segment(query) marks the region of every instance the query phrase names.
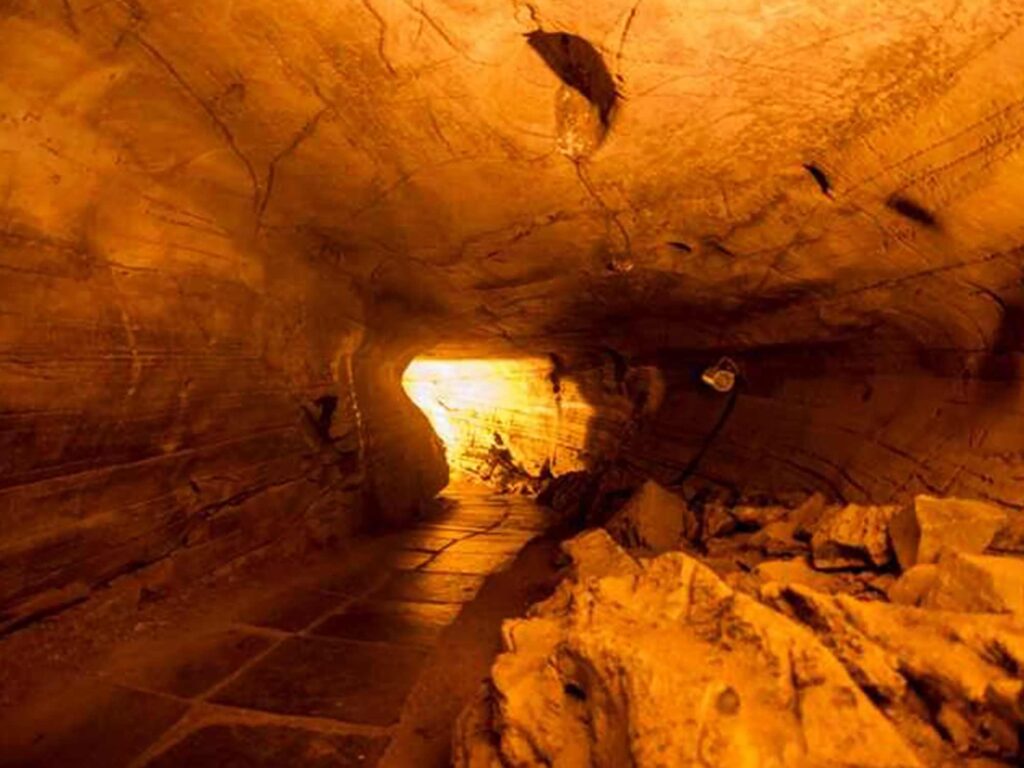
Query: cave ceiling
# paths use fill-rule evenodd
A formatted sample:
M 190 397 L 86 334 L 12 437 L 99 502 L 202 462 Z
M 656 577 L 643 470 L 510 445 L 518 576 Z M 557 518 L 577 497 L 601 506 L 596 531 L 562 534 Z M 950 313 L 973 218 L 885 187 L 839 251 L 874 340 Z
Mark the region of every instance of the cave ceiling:
M 347 281 L 366 302 L 366 322 L 381 333 L 420 334 L 426 339 L 542 345 L 576 339 L 622 347 L 737 347 L 865 336 L 941 348 L 982 349 L 997 343 L 1007 317 L 1017 317 L 1024 238 L 1024 5 L 1018 0 L 669 0 L 612 1 L 330 0 L 183 2 L 176 0 L 0 2 L 6 94 L 19 94 L 4 120 L 41 114 L 37 152 L 20 155 L 28 176 L 53 153 L 87 169 L 66 194 L 96 196 L 98 207 L 62 225 L 71 238 L 154 208 L 143 193 L 102 203 L 104 184 L 128 166 L 216 225 L 181 233 L 193 251 L 244 253 L 272 288 L 298 267 Z M 28 60 L 39 89 L 18 90 Z

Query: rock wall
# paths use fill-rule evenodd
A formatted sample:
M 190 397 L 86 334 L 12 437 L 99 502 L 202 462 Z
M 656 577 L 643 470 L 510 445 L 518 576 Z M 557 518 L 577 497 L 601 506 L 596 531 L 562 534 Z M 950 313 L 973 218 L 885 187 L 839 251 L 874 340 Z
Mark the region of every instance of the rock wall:
M 711 482 L 735 489 L 781 492 L 796 489 L 817 489 L 834 498 L 857 502 L 905 501 L 919 493 L 985 498 L 1018 510 L 1024 497 L 1024 459 L 1019 405 L 1022 394 L 1016 349 L 1003 354 L 952 352 L 939 349 L 881 351 L 854 344 L 830 345 L 733 353 L 744 371 L 734 396 L 718 394 L 699 382 L 700 370 L 717 359 L 717 353 L 661 360 L 667 383 L 666 403 L 628 452 L 634 463 L 668 483 L 689 471 L 694 483 Z
M 401 473 L 404 456 L 366 441 L 377 413 L 359 398 L 373 399 L 390 370 L 398 394 L 398 371 L 364 343 L 364 295 L 350 275 L 341 274 L 330 247 L 298 238 L 287 246 L 260 222 L 276 175 L 273 161 L 257 170 L 239 149 L 240 139 L 212 105 L 225 109 L 238 94 L 230 88 L 216 96 L 185 56 L 163 49 L 141 31 L 142 16 L 124 26 L 120 6 L 80 16 L 60 14 L 60 3 L 0 6 L 0 258 L 0 630 L 87 596 L 92 588 L 123 574 L 145 571 L 153 589 L 190 579 L 268 544 L 327 545 L 361 525 L 364 508 L 388 509 L 391 520 L 411 512 L 414 498 L 378 500 L 379 472 Z M 409 428 L 406 442 L 426 439 Z M 287 139 L 270 154 L 290 150 Z

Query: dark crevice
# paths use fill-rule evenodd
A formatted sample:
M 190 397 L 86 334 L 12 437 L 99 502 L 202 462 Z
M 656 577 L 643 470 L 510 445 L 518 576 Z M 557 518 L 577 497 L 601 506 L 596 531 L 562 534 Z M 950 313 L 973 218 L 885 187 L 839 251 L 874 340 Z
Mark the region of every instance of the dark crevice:
M 734 252 L 714 238 L 706 238 L 702 241 L 702 245 L 707 249 L 712 250 L 720 254 L 731 258 L 737 256 Z
M 693 249 L 690 245 L 684 242 L 680 241 L 668 241 L 667 244 L 670 247 L 678 251 L 686 253 L 692 253 Z
M 313 404 L 317 409 L 316 413 L 305 409 L 307 415 L 315 429 L 318 436 L 325 442 L 331 442 L 333 438 L 331 433 L 333 418 L 338 406 L 338 397 L 334 395 L 325 395 L 314 400 Z
M 823 194 L 831 198 L 832 196 L 832 187 L 831 182 L 824 170 L 814 163 L 806 163 L 803 166 L 817 183 Z
M 614 375 L 617 391 L 621 393 L 625 392 L 626 379 L 628 371 L 629 365 L 625 357 L 615 349 L 608 347 L 603 347 L 603 350 L 611 359 L 614 371 Z
M 597 109 L 601 123 L 606 129 L 610 126 L 612 114 L 618 99 L 614 81 L 600 53 L 586 40 L 576 35 L 562 32 L 552 33 L 536 30 L 526 35 L 529 44 L 563 83 L 580 93 Z
M 904 217 L 929 228 L 938 228 L 938 223 L 935 215 L 917 203 L 904 196 L 898 195 L 893 195 L 886 200 L 886 206 L 895 212 Z
M 567 368 L 564 362 L 560 356 L 554 353 L 548 354 L 553 368 L 549 374 L 549 379 L 551 383 L 553 392 L 557 398 L 561 392 L 561 381 L 567 372 Z
M 563 687 L 564 691 L 569 697 L 578 701 L 585 701 L 587 697 L 585 690 L 574 682 L 566 682 Z

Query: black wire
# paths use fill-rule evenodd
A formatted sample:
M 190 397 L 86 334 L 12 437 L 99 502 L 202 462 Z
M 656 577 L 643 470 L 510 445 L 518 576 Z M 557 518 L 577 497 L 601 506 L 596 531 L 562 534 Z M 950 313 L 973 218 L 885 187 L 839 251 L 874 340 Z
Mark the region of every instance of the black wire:
M 735 406 L 739 392 L 739 380 L 730 393 L 727 401 L 723 407 L 717 422 L 705 438 L 700 448 L 684 468 L 680 474 L 669 486 L 674 487 L 682 486 L 694 473 L 705 455 L 725 425 Z

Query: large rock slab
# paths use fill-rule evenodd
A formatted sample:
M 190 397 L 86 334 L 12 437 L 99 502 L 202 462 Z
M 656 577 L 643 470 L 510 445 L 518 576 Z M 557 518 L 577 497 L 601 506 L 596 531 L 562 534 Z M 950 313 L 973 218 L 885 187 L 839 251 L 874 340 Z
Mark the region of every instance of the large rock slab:
M 1005 525 L 1007 516 L 1004 510 L 986 502 L 966 499 L 942 498 L 921 495 L 916 497 L 913 506 L 903 508 L 893 518 L 890 524 L 890 534 L 893 548 L 900 565 L 905 570 L 917 564 L 935 563 L 944 548 L 966 553 L 982 553 L 996 534 Z
M 815 526 L 811 542 L 814 566 L 824 570 L 832 570 L 863 567 L 880 567 L 890 562 L 892 557 L 889 545 L 887 529 L 890 520 L 897 510 L 894 506 L 861 506 L 852 504 L 827 510 Z
M 766 561 L 756 566 L 753 571 L 754 575 L 767 583 L 776 582 L 783 584 L 798 584 L 825 592 L 837 590 L 837 579 L 841 578 L 842 574 L 833 574 L 820 571 L 810 566 L 804 558 L 794 558 L 786 560 L 772 560 Z
M 750 597 L 735 592 L 699 561 L 677 552 L 637 561 L 620 550 L 603 530 L 582 535 L 567 547 L 577 568 L 549 600 L 534 607 L 529 618 L 507 622 L 503 629 L 504 652 L 494 664 L 491 690 L 464 713 L 455 736 L 455 764 L 461 768 L 551 766 L 719 766 L 916 766 L 921 764 L 893 727 L 862 693 L 840 662 L 809 631 Z
M 842 662 L 861 688 L 865 690 L 918 746 L 930 753 L 929 765 L 962 765 L 962 757 L 984 757 L 1010 761 L 1019 760 L 1024 722 L 1024 684 L 1020 678 L 1024 663 L 1024 625 L 1016 617 L 939 611 L 825 595 L 805 587 L 766 585 L 761 596 L 813 629 Z
M 1005 523 L 995 534 L 989 546 L 990 551 L 1003 552 L 1024 553 L 1024 511 L 1016 510 L 1007 513 L 1007 518 Z
M 934 579 L 922 597 L 921 604 L 926 607 L 938 609 L 977 613 L 1024 613 L 1024 558 L 972 555 L 948 551 L 941 556 L 935 571 Z
M 891 586 L 888 591 L 888 597 L 891 602 L 904 605 L 919 606 L 935 583 L 937 567 L 935 564 L 921 564 L 913 567 L 903 573 Z
M 628 501 L 607 523 L 606 527 L 611 536 L 626 547 L 643 549 L 658 553 L 665 552 L 676 548 L 682 539 L 695 535 L 697 531 L 696 517 L 684 500 L 651 480 L 646 480 Z

